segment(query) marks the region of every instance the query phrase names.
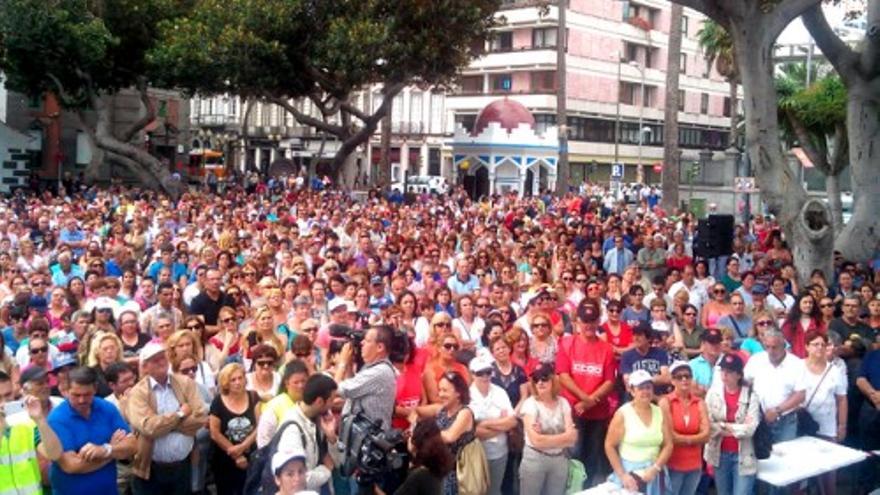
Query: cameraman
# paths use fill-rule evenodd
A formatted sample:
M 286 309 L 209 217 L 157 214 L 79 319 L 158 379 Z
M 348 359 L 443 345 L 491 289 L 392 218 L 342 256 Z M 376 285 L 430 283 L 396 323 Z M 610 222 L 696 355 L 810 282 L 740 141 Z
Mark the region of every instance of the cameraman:
M 352 377 L 352 364 L 354 356 L 354 349 L 351 342 L 346 343 L 341 350 L 335 372 L 334 377 L 339 386 L 339 395 L 346 400 L 343 410 L 343 416 L 352 413 L 362 412 L 370 419 L 381 423 L 385 431 L 390 430 L 396 395 L 396 371 L 389 358 L 393 340 L 393 328 L 383 325 L 369 327 L 360 345 L 361 355 L 365 365 Z

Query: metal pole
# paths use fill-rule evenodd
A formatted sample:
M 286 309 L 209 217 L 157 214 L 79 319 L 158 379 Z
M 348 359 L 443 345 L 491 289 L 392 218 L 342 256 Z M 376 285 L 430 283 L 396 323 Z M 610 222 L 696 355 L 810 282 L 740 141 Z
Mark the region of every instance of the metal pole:
M 640 65 L 636 65 L 640 72 L 641 78 L 640 98 L 641 98 L 639 110 L 638 127 L 638 133 L 639 137 L 638 142 L 637 177 L 637 182 L 640 184 L 644 184 L 644 173 L 642 159 L 643 131 L 642 132 L 646 92 L 645 91 L 645 70 Z
M 618 94 L 616 100 L 616 116 L 614 130 L 614 162 L 615 164 L 619 162 L 619 137 L 620 131 L 621 87 L 621 55 L 619 51 L 617 54 L 617 84 Z
M 811 38 L 809 44 L 809 48 L 807 53 L 806 68 L 806 77 L 805 86 L 808 87 L 811 85 L 811 77 L 812 63 L 814 48 L 814 44 Z
M 567 113 L 567 69 L 566 50 L 567 46 L 566 5 L 568 0 L 558 0 L 557 57 L 557 122 L 559 145 L 559 158 L 557 163 L 556 194 L 561 196 L 568 192 L 570 171 L 569 166 Z

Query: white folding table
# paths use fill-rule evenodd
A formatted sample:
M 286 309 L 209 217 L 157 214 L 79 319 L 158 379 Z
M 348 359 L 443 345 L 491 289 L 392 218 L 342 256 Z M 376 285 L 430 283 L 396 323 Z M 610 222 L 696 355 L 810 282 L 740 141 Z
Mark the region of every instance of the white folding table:
M 757 479 L 778 487 L 782 487 L 863 461 L 869 456 L 864 452 L 818 438 L 809 436 L 804 436 L 790 441 L 782 442 L 774 445 L 771 455 L 768 459 L 758 461 L 758 468 Z

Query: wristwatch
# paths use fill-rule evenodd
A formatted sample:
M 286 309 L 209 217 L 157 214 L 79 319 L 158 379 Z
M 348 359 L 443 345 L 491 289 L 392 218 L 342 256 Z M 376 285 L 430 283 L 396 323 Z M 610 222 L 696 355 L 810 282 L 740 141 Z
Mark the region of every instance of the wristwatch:
M 186 415 L 185 415 L 183 411 L 178 410 L 176 413 L 178 419 L 184 419 Z
M 105 449 L 107 457 L 109 457 L 112 455 L 113 449 L 112 445 L 110 443 L 106 443 L 101 446 Z

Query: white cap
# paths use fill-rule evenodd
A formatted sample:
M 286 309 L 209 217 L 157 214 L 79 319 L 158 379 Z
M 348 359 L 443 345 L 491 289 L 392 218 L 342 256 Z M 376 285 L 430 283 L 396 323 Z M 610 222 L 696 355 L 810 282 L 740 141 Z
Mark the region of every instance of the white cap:
M 677 370 L 683 368 L 690 370 L 690 366 L 688 362 L 681 360 L 677 360 L 672 363 L 670 367 L 670 374 L 672 374 Z
M 278 450 L 272 457 L 271 462 L 271 466 L 273 474 L 277 473 L 282 468 L 289 462 L 296 459 L 299 459 L 305 462 L 305 452 L 301 449 L 293 449 L 289 450 Z
M 647 371 L 643 370 L 636 370 L 629 375 L 629 382 L 630 386 L 634 388 L 639 387 L 644 384 L 652 382 L 652 376 Z
M 470 371 L 474 373 L 488 369 L 492 368 L 494 360 L 490 353 L 486 352 L 487 353 L 479 353 L 470 361 L 469 366 Z
M 331 313 L 340 308 L 346 308 L 346 312 L 356 312 L 357 310 L 354 304 L 350 301 L 344 299 L 340 297 L 336 297 L 328 303 L 328 311 Z
M 139 355 L 139 359 L 141 364 L 154 357 L 161 353 L 164 353 L 166 350 L 163 344 L 159 342 L 155 341 L 151 341 L 144 346 L 140 351 Z
M 97 310 L 105 309 L 109 309 L 115 312 L 119 307 L 118 303 L 114 300 L 110 298 L 105 296 L 97 297 L 92 307 Z

